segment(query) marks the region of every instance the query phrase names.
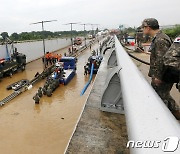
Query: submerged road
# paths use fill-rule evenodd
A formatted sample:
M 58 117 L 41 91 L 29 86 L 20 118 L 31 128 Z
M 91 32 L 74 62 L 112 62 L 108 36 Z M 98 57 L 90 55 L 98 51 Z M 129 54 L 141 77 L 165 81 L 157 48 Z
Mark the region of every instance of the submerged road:
M 35 105 L 34 101 L 32 98 L 36 93 L 38 88 L 44 84 L 44 81 L 42 81 L 37 84 L 30 90 L 25 92 L 13 100 L 6 104 L 0 108 L 0 153 L 5 154 L 59 154 L 63 153 L 68 143 L 78 119 L 81 113 L 92 85 L 92 83 L 84 95 L 80 97 L 80 93 L 85 84 L 89 78 L 84 76 L 84 65 L 91 53 L 88 47 L 83 53 L 79 55 L 77 65 L 77 74 L 70 83 L 66 86 L 59 85 L 61 86 L 53 93 L 52 97 L 43 96 L 41 100 L 39 105 Z M 7 91 L 6 88 L 8 85 L 19 80 L 23 79 L 27 79 L 31 80 L 34 76 L 37 71 L 42 72 L 43 68 L 41 58 L 28 64 L 25 71 L 14 74 L 12 78 L 7 77 L 3 79 L 0 83 L 0 100 L 12 93 L 12 91 Z M 56 52 L 62 54 L 68 51 L 68 47 Z M 92 50 L 98 48 L 98 42 L 92 46 Z

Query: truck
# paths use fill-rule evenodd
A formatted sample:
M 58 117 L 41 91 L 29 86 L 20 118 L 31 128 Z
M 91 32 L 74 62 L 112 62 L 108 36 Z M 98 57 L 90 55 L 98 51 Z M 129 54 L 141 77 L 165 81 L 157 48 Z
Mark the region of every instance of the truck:
M 18 53 L 16 50 L 16 52 L 12 54 L 10 59 L 0 59 L 0 78 L 3 78 L 5 76 L 11 76 L 16 72 L 20 70 L 20 71 L 24 71 L 26 66 L 26 55 L 25 55 L 21 53 Z
M 74 45 L 81 45 L 82 43 L 82 39 L 80 38 L 76 38 L 74 41 Z
M 26 66 L 26 55 L 18 52 L 16 47 L 14 47 L 13 43 L 14 42 L 7 37 L 5 36 L 1 38 L 3 39 L 2 43 L 5 44 L 6 48 L 7 56 L 4 58 L 0 59 L 0 79 L 4 77 L 5 76 L 12 76 L 15 72 L 20 71 L 18 70 L 24 71 Z M 8 45 L 11 45 L 12 51 L 12 52 L 11 54 L 8 50 Z

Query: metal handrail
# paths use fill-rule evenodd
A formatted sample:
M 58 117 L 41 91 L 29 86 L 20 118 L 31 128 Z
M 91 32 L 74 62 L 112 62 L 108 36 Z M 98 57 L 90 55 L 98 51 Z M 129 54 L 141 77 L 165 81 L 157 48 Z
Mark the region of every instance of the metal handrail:
M 145 79 L 137 67 L 130 58 L 120 43 L 116 36 L 114 36 L 115 42 L 116 53 L 118 65 L 122 68 L 119 74 L 124 104 L 126 121 L 127 125 L 128 133 L 128 138 L 137 145 L 141 145 L 138 147 L 140 148 L 130 147 L 131 154 L 159 154 L 164 153 L 162 149 L 166 150 L 164 138 L 174 136 L 180 138 L 180 125 L 178 122 L 166 106 L 158 95 L 151 86 Z M 159 141 L 159 148 L 144 148 L 144 144 L 147 141 Z M 180 144 L 179 147 L 173 154 L 180 154 Z

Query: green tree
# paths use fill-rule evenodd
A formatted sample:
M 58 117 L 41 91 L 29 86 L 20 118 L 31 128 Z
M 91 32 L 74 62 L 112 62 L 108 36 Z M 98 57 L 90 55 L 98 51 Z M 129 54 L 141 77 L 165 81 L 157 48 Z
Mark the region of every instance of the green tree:
M 169 36 L 169 37 L 174 38 L 178 36 L 180 36 L 180 25 L 178 25 L 173 28 L 168 28 L 162 30 Z
M 12 35 L 11 33 L 11 37 L 10 35 L 11 40 L 15 40 L 15 41 L 19 40 L 19 34 L 15 33 L 13 33 Z
M 9 37 L 8 32 L 2 32 L 1 35 L 3 38 L 4 39 L 7 37 Z

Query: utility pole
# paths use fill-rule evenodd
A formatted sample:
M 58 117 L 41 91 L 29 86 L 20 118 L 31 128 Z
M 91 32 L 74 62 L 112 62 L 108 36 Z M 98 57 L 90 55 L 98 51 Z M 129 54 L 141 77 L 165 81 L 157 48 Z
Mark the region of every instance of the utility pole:
M 86 25 L 91 25 L 92 31 L 92 36 L 95 35 L 94 26 L 96 25 L 100 25 L 98 24 L 93 24 L 89 23 Z
M 78 22 L 74 23 L 68 23 L 63 25 L 70 25 L 71 31 L 71 39 L 72 51 L 72 55 L 73 53 L 73 34 L 72 33 L 73 25 L 78 24 L 81 22 Z
M 94 34 L 94 27 L 93 29 L 94 24 L 90 24 L 92 28 L 92 37 Z
M 97 30 L 99 31 L 99 25 L 101 24 L 93 24 L 97 26 Z
M 86 25 L 89 25 L 87 24 L 80 24 L 83 25 L 84 29 L 84 33 L 85 45 L 86 47 Z
M 50 20 L 48 21 L 42 21 L 34 23 L 29 24 L 31 25 L 34 24 L 41 24 L 42 26 L 42 34 L 44 31 L 44 23 L 53 22 L 58 20 Z M 45 39 L 44 34 L 42 35 L 43 41 L 43 45 L 44 59 L 44 66 L 46 69 L 46 65 L 45 56 L 46 52 L 45 43 Z

